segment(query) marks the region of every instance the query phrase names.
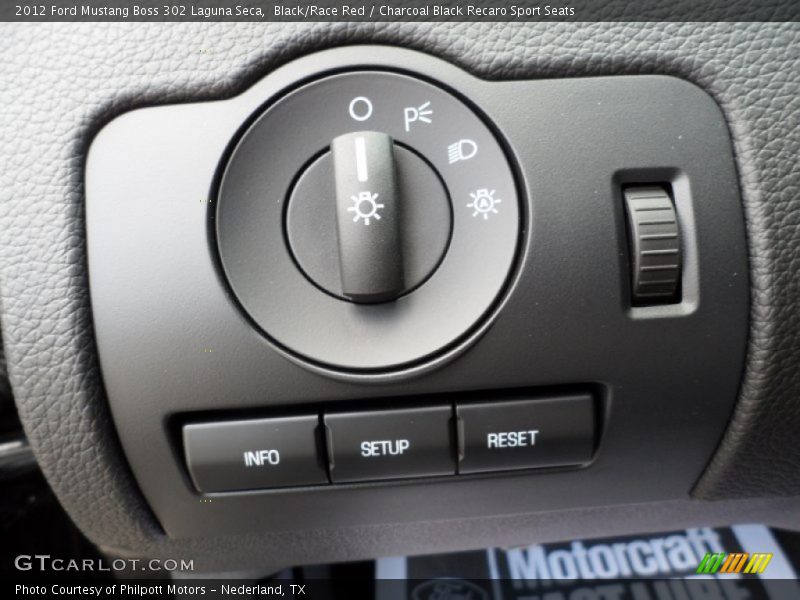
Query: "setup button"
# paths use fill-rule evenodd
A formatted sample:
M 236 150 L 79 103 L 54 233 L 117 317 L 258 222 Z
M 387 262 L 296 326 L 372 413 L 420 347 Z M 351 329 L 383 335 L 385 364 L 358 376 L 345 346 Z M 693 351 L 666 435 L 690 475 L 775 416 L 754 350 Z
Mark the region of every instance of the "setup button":
M 336 413 L 326 414 L 324 418 L 328 443 L 331 478 L 334 483 L 444 475 L 455 475 L 451 428 L 452 408 L 446 405 L 425 408 L 369 412 Z

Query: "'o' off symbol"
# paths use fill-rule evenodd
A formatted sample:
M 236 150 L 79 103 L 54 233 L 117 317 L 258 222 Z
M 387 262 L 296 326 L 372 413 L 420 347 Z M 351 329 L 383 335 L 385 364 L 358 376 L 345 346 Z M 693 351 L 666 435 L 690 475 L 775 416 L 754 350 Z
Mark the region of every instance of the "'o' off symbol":
M 373 111 L 373 106 L 370 100 L 367 97 L 359 96 L 352 99 L 349 105 L 349 115 L 355 120 L 360 122 L 368 120 L 371 116 Z

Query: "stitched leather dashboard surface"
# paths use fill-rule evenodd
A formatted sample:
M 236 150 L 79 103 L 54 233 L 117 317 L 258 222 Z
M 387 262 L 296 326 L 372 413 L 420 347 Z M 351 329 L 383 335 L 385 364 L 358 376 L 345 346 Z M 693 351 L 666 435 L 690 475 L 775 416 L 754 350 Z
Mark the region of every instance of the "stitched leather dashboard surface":
M 285 548 L 284 556 L 307 556 L 320 539 L 336 544 L 335 533 L 265 539 L 172 542 L 164 537 L 136 488 L 113 430 L 95 351 L 87 285 L 82 183 L 85 152 L 95 132 L 117 114 L 146 105 L 219 98 L 235 94 L 279 64 L 309 51 L 350 43 L 390 43 L 421 50 L 449 60 L 479 76 L 499 79 L 653 73 L 681 76 L 706 89 L 722 107 L 731 128 L 740 175 L 749 240 L 752 293 L 750 340 L 741 396 L 727 434 L 694 493 L 704 499 L 800 494 L 800 448 L 795 441 L 800 422 L 800 135 L 800 25 L 716 23 L 622 24 L 257 24 L 62 24 L 1 26 L 0 110 L 0 207 L 2 325 L 10 378 L 20 415 L 47 478 L 72 517 L 94 541 L 118 551 L 157 554 L 229 550 L 230 565 L 249 547 Z M 381 552 L 381 541 L 400 535 L 389 527 L 362 533 L 358 553 Z M 505 518 L 497 527 L 534 531 L 541 524 L 534 520 Z M 476 531 L 465 523 L 456 527 L 465 541 Z M 433 535 L 406 530 L 407 537 Z

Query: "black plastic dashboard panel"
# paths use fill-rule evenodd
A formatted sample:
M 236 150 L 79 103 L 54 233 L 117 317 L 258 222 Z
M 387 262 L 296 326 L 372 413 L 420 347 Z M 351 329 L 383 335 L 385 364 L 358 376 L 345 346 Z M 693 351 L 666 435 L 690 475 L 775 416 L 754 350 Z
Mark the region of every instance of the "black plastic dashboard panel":
M 86 175 L 89 268 L 98 347 L 112 412 L 125 451 L 146 498 L 169 535 L 183 537 L 469 517 L 686 498 L 717 445 L 735 401 L 744 358 L 747 326 L 748 282 L 741 206 L 728 131 L 718 106 L 699 88 L 678 79 L 654 76 L 487 83 L 432 57 L 391 48 L 343 48 L 294 61 L 231 100 L 143 109 L 125 114 L 104 127 L 91 146 Z M 254 329 L 225 288 L 209 238 L 208 215 L 220 162 L 239 128 L 272 97 L 300 80 L 347 67 L 399 70 L 429 78 L 470 99 L 497 127 L 518 167 L 520 192 L 528 203 L 528 217 L 519 270 L 490 327 L 474 332 L 473 347 L 457 346 L 437 361 L 384 377 L 308 370 Z M 333 489 L 278 490 L 216 496 L 212 503 L 200 503 L 167 436 L 168 418 L 179 413 L 226 411 L 239 415 L 294 405 L 405 395 L 574 384 L 592 381 L 604 391 L 604 439 L 593 464 L 579 471 L 468 477 L 462 480 L 343 485 Z M 670 183 L 685 240 L 682 302 L 667 306 L 630 308 L 621 185 L 654 182 Z

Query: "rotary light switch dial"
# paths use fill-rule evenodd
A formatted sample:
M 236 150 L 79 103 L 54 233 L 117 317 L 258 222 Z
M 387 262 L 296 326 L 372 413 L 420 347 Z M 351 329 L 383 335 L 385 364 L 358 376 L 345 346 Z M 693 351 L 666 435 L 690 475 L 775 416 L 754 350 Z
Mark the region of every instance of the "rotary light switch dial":
M 498 138 L 475 111 L 449 92 L 422 80 L 392 72 L 362 71 L 332 75 L 303 85 L 270 105 L 241 136 L 223 172 L 216 214 L 217 243 L 224 272 L 239 303 L 265 335 L 293 355 L 321 366 L 361 372 L 409 367 L 474 338 L 504 290 L 515 260 L 520 231 L 521 213 L 512 171 Z
M 452 224 L 447 193 L 437 175 L 425 161 L 409 150 L 398 145 L 384 132 L 360 131 L 340 135 L 331 142 L 330 150 L 304 172 L 291 195 L 287 227 L 290 245 L 297 261 L 311 281 L 330 294 L 358 303 L 374 303 L 394 300 L 416 287 L 435 270 L 447 248 Z

